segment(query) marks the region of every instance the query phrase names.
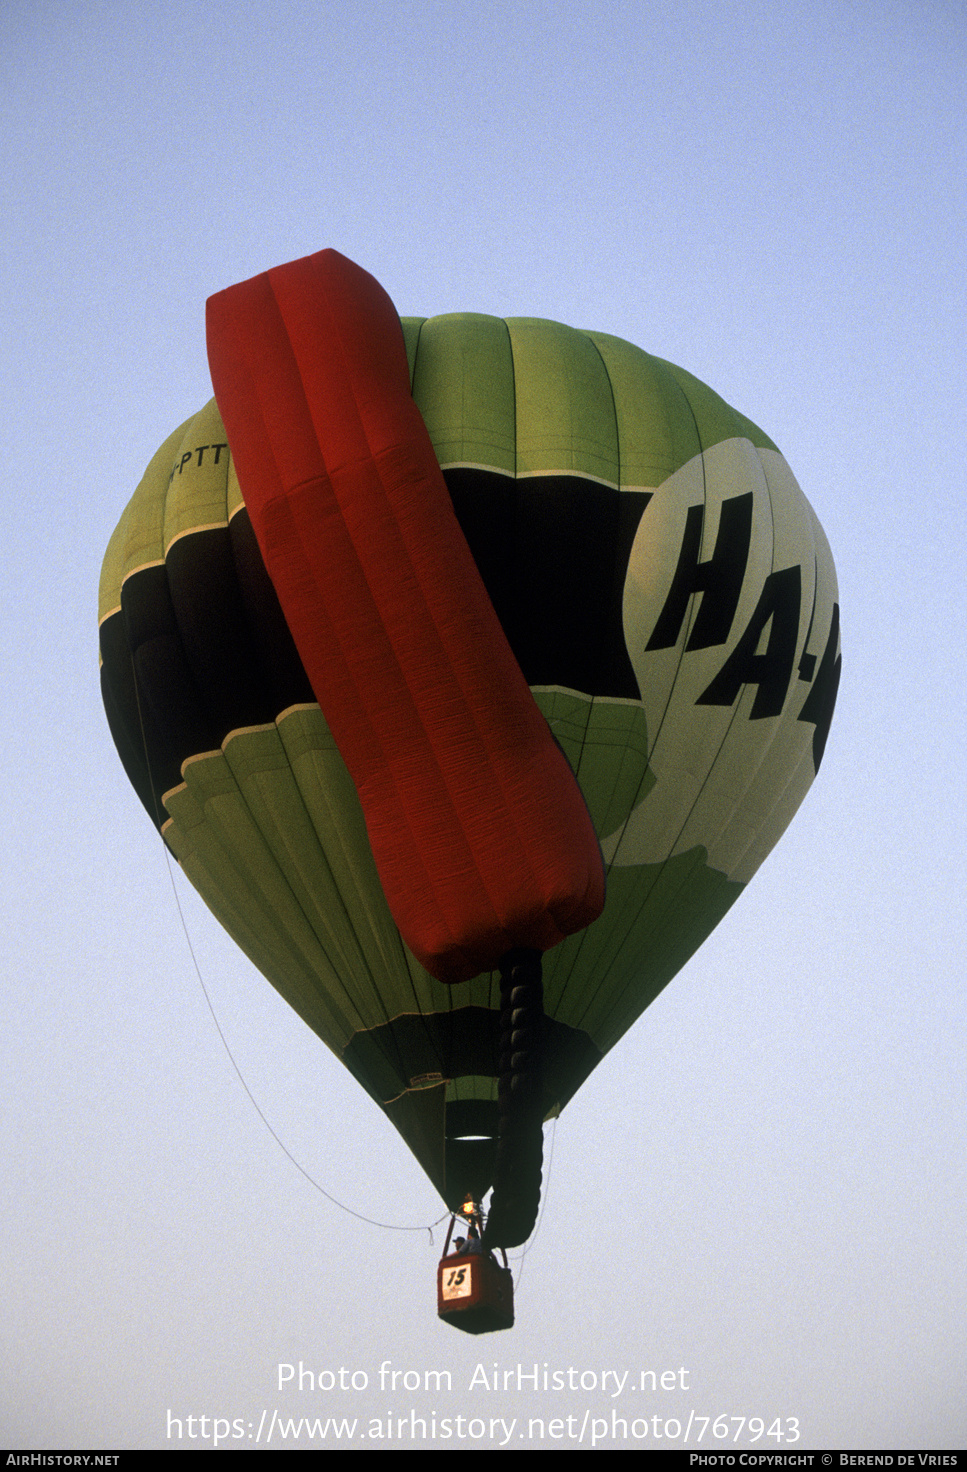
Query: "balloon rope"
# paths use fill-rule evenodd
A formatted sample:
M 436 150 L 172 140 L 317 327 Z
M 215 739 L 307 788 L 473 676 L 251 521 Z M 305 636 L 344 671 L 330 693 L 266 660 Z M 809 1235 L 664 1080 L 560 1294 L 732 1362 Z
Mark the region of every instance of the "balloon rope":
M 519 1259 L 517 1259 L 518 1265 L 517 1275 L 515 1279 L 515 1296 L 519 1294 L 522 1285 L 526 1260 L 529 1253 L 536 1243 L 542 1227 L 550 1194 L 557 1121 L 555 1116 L 551 1121 L 549 1148 L 543 1171 L 543 1191 L 541 1196 L 539 1216 L 534 1231 L 524 1246 Z
M 211 1016 L 227 1056 L 242 1086 L 258 1116 L 278 1146 L 304 1178 L 332 1204 L 358 1220 L 382 1229 L 410 1232 L 427 1231 L 432 1245 L 432 1229 L 446 1219 L 446 1213 L 431 1224 L 404 1226 L 376 1221 L 354 1210 L 328 1193 L 294 1156 L 278 1135 L 255 1098 L 244 1077 L 223 1031 L 207 988 L 194 949 L 174 877 L 172 864 L 173 856 L 165 841 L 164 848 L 170 882 L 180 920 L 194 968 Z M 152 771 L 136 669 L 132 656 L 132 671 L 141 737 L 148 778 L 155 804 L 157 826 L 161 831 L 162 821 L 160 801 Z
M 447 1213 L 429 1224 L 406 1226 L 376 1221 L 351 1208 L 327 1192 L 290 1151 L 272 1126 L 249 1087 L 234 1056 L 216 1013 L 195 954 L 172 871 L 172 857 L 166 845 L 165 850 L 172 889 L 193 964 L 211 1016 L 228 1058 L 255 1111 L 278 1146 L 304 1178 L 332 1204 L 359 1220 L 371 1225 L 384 1229 L 408 1232 L 428 1231 L 432 1244 L 432 1229 L 446 1219 Z
M 510 951 L 500 960 L 501 990 L 501 1031 L 498 1092 L 499 1121 L 492 1200 L 483 1238 L 485 1246 L 514 1247 L 523 1244 L 534 1229 L 540 1204 L 543 1149 L 542 1061 L 544 1020 L 541 952 L 522 948 Z

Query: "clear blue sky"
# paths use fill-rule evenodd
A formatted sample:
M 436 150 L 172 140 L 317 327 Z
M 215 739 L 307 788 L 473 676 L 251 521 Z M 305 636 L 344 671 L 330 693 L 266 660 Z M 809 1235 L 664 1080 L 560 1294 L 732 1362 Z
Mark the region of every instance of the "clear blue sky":
M 168 1447 L 167 1417 L 358 1416 L 361 1429 L 386 1416 L 578 1418 L 796 1417 L 805 1447 L 962 1447 L 967 1439 L 964 799 L 965 663 L 964 289 L 966 12 L 955 0 L 649 5 L 619 0 L 369 3 L 6 3 L 0 11 L 0 179 L 6 274 L 1 394 L 5 412 L 2 772 L 6 829 L 2 874 L 4 1258 L 0 1443 L 20 1448 Z M 160 441 L 208 398 L 204 299 L 235 280 L 330 244 L 373 272 L 405 315 L 462 310 L 547 317 L 615 333 L 690 369 L 763 427 L 782 449 L 824 524 L 839 568 L 844 677 L 823 771 L 787 836 L 715 935 L 592 1077 L 554 1128 L 545 1216 L 521 1271 L 515 1331 L 475 1341 L 435 1321 L 435 1264 L 443 1236 L 377 1230 L 337 1210 L 298 1173 L 267 1132 L 229 1065 L 197 979 L 161 848 L 114 755 L 97 690 L 96 592 L 101 557 L 117 518 Z M 217 1012 L 251 1090 L 291 1152 L 325 1188 L 367 1216 L 418 1227 L 439 1218 L 440 1202 L 378 1110 L 232 947 L 179 878 L 188 931 Z M 475 1374 L 535 1365 L 585 1376 L 584 1387 L 484 1390 Z M 358 1390 L 278 1390 L 278 1363 L 357 1372 Z M 686 1388 L 612 1396 L 601 1374 L 686 1368 Z M 381 1388 L 383 1361 L 421 1382 Z M 426 1372 L 447 1371 L 451 1388 L 425 1389 Z

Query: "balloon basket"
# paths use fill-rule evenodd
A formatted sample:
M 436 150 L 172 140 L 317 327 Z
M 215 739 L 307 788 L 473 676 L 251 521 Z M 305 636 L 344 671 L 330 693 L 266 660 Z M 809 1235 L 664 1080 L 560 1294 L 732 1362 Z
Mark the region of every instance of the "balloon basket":
M 438 1266 L 438 1316 L 456 1328 L 472 1334 L 486 1333 L 511 1328 L 514 1323 L 512 1272 L 506 1266 L 501 1267 L 493 1257 L 484 1252 L 451 1254 L 443 1257 Z

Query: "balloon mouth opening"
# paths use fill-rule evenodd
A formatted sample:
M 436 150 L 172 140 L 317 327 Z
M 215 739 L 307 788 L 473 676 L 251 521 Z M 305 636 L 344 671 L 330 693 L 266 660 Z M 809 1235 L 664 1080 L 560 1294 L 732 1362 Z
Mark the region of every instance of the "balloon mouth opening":
M 468 1192 L 477 1201 L 481 1201 L 492 1185 L 499 1119 L 496 1101 L 474 1099 L 449 1101 L 446 1111 L 445 1175 L 447 1186 L 445 1198 L 451 1209 L 459 1207 Z
M 499 1114 L 495 1100 L 472 1099 L 447 1101 L 446 1110 L 446 1137 L 452 1140 L 473 1138 L 492 1139 L 498 1134 Z

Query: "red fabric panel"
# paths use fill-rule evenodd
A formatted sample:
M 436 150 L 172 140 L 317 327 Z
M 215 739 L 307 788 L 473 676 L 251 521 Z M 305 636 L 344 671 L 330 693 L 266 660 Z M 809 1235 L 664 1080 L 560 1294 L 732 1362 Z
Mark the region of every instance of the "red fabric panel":
M 579 787 L 526 686 L 458 525 L 428 434 L 412 397 L 401 327 L 392 302 L 374 278 L 331 249 L 278 268 L 217 294 L 208 302 L 208 349 L 213 382 L 243 494 L 263 555 L 312 686 L 359 792 L 379 873 L 396 923 L 415 956 L 439 980 L 462 981 L 493 967 L 513 945 L 545 950 L 598 917 L 604 901 L 604 878 L 599 848 Z

